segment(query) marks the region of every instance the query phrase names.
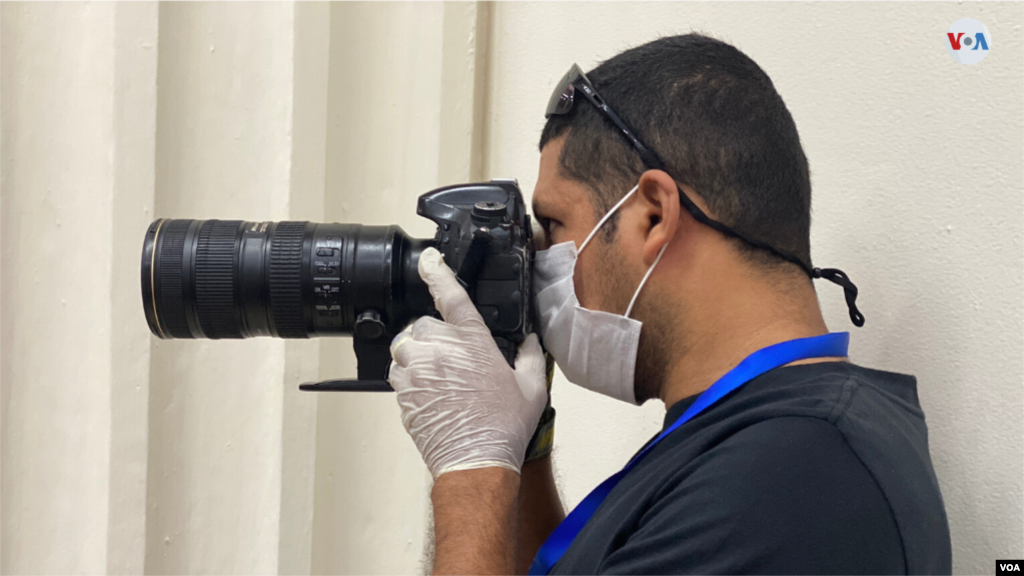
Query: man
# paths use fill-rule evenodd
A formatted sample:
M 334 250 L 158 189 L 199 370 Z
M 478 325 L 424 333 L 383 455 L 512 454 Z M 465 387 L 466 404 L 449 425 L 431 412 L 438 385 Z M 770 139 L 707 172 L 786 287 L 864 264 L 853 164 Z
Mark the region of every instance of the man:
M 532 202 L 546 236 L 534 263 L 537 322 L 545 346 L 571 382 L 635 405 L 656 397 L 666 405 L 665 429 L 616 475 L 597 488 L 565 521 L 543 440 L 551 437 L 543 354 L 534 335 L 523 343 L 514 370 L 503 361 L 474 306 L 435 251 L 425 251 L 418 266 L 445 321 L 422 318 L 393 342 L 392 378 L 406 425 L 436 480 L 432 490 L 436 573 L 679 573 L 950 573 L 949 527 L 928 450 L 927 433 L 913 377 L 861 368 L 846 358 L 847 334 L 828 334 L 811 280 L 823 277 L 844 287 L 853 323 L 862 324 L 853 284 L 840 271 L 810 267 L 810 173 L 793 120 L 767 75 L 741 51 L 717 40 L 694 34 L 658 40 L 613 57 L 586 76 L 575 66 L 553 93 L 541 142 L 540 172 Z

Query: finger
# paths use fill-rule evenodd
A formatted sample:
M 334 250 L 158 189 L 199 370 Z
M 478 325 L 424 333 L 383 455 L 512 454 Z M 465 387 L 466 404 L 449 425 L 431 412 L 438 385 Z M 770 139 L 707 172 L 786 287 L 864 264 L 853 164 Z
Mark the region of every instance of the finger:
M 445 321 L 455 326 L 481 328 L 486 329 L 483 320 L 473 304 L 470 298 L 449 267 L 445 264 L 440 252 L 433 248 L 428 248 L 422 252 L 419 259 L 418 268 L 419 274 L 426 284 L 435 302 L 435 306 L 441 314 Z
M 390 347 L 391 356 L 395 365 L 402 367 L 407 367 L 412 358 L 416 344 L 411 333 L 407 331 L 402 331 L 393 340 Z
M 389 371 L 388 378 L 388 382 L 396 392 L 401 392 L 409 387 L 410 379 L 410 375 L 406 368 L 403 367 L 396 364 L 392 364 Z
M 412 325 L 411 329 L 412 337 L 419 342 L 448 343 L 459 342 L 461 339 L 460 328 L 444 322 L 435 318 L 425 316 L 420 318 Z
M 546 402 L 547 390 L 544 377 L 545 361 L 544 354 L 536 334 L 530 334 L 519 347 L 515 363 L 515 378 L 525 399 L 532 404 L 541 406 Z
M 515 359 L 515 379 L 523 398 L 530 404 L 538 407 L 537 415 L 540 416 L 548 397 L 548 389 L 545 385 L 544 374 L 544 353 L 536 335 L 530 334 L 519 346 L 519 353 Z
M 535 333 L 532 333 L 520 344 L 515 362 L 515 369 L 516 373 L 522 373 L 530 375 L 539 375 L 543 377 L 546 365 L 546 361 L 543 350 L 540 345 L 538 337 Z

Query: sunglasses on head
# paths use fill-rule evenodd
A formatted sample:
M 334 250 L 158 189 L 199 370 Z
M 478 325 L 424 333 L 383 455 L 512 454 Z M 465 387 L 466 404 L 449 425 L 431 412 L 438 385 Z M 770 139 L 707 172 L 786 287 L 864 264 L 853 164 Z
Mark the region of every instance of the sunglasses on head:
M 643 143 L 632 129 L 611 109 L 579 66 L 574 63 L 570 69 L 562 78 L 550 97 L 545 114 L 545 118 L 569 114 L 580 94 L 600 111 L 606 119 L 611 122 L 637 152 L 647 169 L 667 171 L 664 163 L 657 154 Z M 786 251 L 777 249 L 761 241 L 751 238 L 708 216 L 684 193 L 677 183 L 676 185 L 681 203 L 695 220 L 723 234 L 740 240 L 754 247 L 765 250 L 783 259 L 800 266 L 811 279 L 823 278 L 843 287 L 852 322 L 858 327 L 864 325 L 864 318 L 855 305 L 858 289 L 841 270 L 829 268 L 825 269 L 813 268 L 796 256 Z
M 550 98 L 544 118 L 549 118 L 553 115 L 565 115 L 571 111 L 575 102 L 576 94 L 580 93 L 604 114 L 621 132 L 640 155 L 645 165 L 650 169 L 664 169 L 664 163 L 655 153 L 640 141 L 634 133 L 605 102 L 597 92 L 593 85 L 579 66 L 574 63 L 570 69 L 563 77 Z

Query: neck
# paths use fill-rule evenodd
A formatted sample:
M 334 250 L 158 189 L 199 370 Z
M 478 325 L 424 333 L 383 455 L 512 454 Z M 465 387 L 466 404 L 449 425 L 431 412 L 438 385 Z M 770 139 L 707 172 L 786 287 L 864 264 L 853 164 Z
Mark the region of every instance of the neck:
M 704 391 L 745 358 L 758 350 L 783 341 L 826 334 L 828 330 L 821 315 L 813 286 L 803 278 L 786 283 L 787 289 L 780 290 L 779 285 L 769 289 L 760 282 L 744 282 L 734 278 L 729 287 L 705 286 L 703 301 L 691 303 L 684 308 L 695 312 L 686 314 L 686 334 L 676 334 L 676 351 L 682 351 L 668 368 L 660 396 L 667 408 L 682 399 Z M 792 364 L 842 360 L 821 358 L 802 361 Z

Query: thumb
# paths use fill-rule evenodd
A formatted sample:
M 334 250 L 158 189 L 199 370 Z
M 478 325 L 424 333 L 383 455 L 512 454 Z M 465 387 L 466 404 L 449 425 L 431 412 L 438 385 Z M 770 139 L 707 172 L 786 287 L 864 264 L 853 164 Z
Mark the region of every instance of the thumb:
M 421 277 L 426 284 L 435 302 L 435 306 L 446 322 L 455 326 L 466 327 L 477 327 L 487 330 L 483 320 L 466 291 L 458 281 L 450 268 L 446 265 L 440 252 L 431 246 L 421 253 L 418 263 L 418 270 Z
M 538 338 L 535 333 L 531 333 L 520 345 L 515 362 L 515 375 L 525 398 L 530 402 L 535 402 L 539 398 L 543 401 L 543 397 L 546 392 L 546 381 L 545 376 L 546 360 Z

